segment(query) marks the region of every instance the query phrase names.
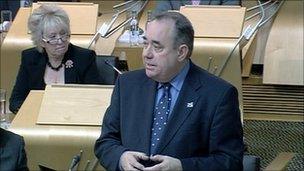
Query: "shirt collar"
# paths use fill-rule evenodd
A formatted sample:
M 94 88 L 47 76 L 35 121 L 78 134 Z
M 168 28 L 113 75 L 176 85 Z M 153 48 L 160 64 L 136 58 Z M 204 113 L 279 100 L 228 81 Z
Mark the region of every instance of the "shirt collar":
M 181 90 L 183 83 L 188 72 L 190 67 L 190 63 L 188 59 L 185 65 L 182 69 L 170 82 L 170 83 L 172 86 L 173 87 L 179 91 Z M 158 83 L 158 87 L 157 87 L 158 89 L 161 88 L 162 84 L 160 83 Z

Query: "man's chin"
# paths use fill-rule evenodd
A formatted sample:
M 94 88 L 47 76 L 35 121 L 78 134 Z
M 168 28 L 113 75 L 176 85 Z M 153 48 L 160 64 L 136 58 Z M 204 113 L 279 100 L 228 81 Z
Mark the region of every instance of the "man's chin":
M 146 73 L 147 77 L 148 77 L 153 80 L 159 82 L 164 82 L 162 78 L 160 77 L 161 76 L 156 74 L 156 73 L 146 70 Z
M 145 72 L 147 76 L 148 77 L 153 79 L 154 74 L 149 70 L 145 69 Z

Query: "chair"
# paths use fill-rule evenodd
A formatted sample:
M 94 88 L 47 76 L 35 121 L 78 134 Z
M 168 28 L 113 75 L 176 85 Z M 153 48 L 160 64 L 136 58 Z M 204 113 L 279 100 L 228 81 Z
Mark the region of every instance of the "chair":
M 243 158 L 243 171 L 260 171 L 260 158 L 256 156 L 252 155 L 244 155 Z
M 96 60 L 96 62 L 100 77 L 102 85 L 114 85 L 118 74 L 111 66 L 106 63 L 106 61 L 110 64 L 117 68 L 118 66 L 118 57 L 114 56 L 101 55 L 97 55 Z

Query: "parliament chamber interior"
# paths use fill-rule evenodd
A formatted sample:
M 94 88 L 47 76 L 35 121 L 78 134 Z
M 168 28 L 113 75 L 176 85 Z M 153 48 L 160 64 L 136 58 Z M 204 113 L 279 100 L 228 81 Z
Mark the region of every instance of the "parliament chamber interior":
M 94 153 L 94 144 L 100 133 L 103 118 L 111 101 L 111 97 L 117 77 L 128 72 L 145 68 L 142 61 L 143 45 L 142 37 L 145 33 L 145 29 L 159 1 L 149 0 L 107 0 L 31 1 L 27 4 L 23 4 L 26 0 L 16 1 L 18 7 L 2 8 L 0 25 L 1 41 L 0 65 L 1 111 L 1 128 L 22 136 L 25 142 L 28 170 L 105 170 L 99 162 Z M 210 73 L 223 79 L 235 86 L 238 91 L 238 97 L 245 145 L 243 166 L 245 171 L 262 170 L 268 171 L 277 170 L 299 171 L 304 169 L 304 71 L 303 42 L 303 1 L 293 0 L 241 0 L 241 5 L 182 5 L 178 11 L 190 20 L 194 29 L 194 45 L 190 60 Z M 79 84 L 51 84 L 46 86 L 45 90 L 31 90 L 20 108 L 16 113 L 9 110 L 9 100 L 11 96 L 21 62 L 21 54 L 24 50 L 35 46 L 31 39 L 31 33 L 27 25 L 28 19 L 35 9 L 46 3 L 56 4 L 66 11 L 70 19 L 71 32 L 69 36 L 71 44 L 95 51 L 97 69 L 102 83 L 89 85 Z M 132 11 L 136 11 L 136 16 L 138 20 L 139 36 L 136 44 L 132 44 L 130 34 L 132 19 Z M 71 167 L 76 155 L 79 163 Z M 73 63 L 68 65 L 73 68 Z

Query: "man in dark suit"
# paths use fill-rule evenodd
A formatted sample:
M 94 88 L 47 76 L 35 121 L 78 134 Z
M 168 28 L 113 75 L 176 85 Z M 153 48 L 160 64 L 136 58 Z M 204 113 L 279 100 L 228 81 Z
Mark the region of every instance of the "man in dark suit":
M 188 5 L 241 5 L 241 0 L 159 0 L 161 1 L 157 1 L 156 7 L 154 11 L 154 13 L 157 13 L 170 10 L 179 10 L 181 6 Z
M 95 153 L 102 165 L 108 170 L 229 170 L 242 170 L 243 142 L 242 127 L 236 88 L 223 80 L 212 75 L 192 63 L 190 59 L 193 47 L 194 31 L 190 21 L 180 13 L 174 12 L 167 12 L 156 16 L 147 25 L 144 38 L 143 57 L 145 69 L 126 73 L 118 77 L 112 96 L 111 103 L 106 112 L 103 120 L 101 136 L 95 143 Z
M 24 171 L 28 170 L 26 154 L 24 148 L 24 141 L 22 137 L 18 135 L 0 128 L 0 170 L 3 171 Z

